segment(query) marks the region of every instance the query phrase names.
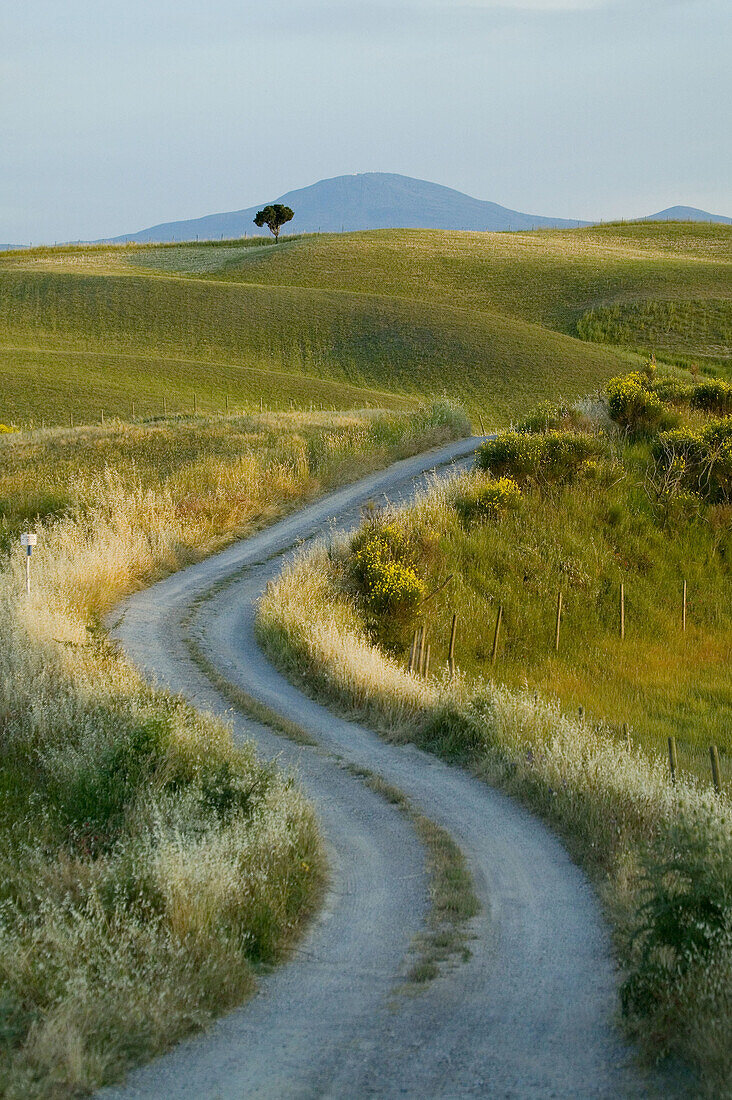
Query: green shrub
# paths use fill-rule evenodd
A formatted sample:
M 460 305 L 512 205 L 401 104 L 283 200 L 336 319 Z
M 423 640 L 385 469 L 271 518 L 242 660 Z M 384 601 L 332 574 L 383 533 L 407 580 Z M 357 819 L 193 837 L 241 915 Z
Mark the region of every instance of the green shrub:
M 654 379 L 650 387 L 655 395 L 663 402 L 675 406 L 683 406 L 690 403 L 694 387 L 691 383 L 672 376 L 664 376 Z
M 699 383 L 693 387 L 690 402 L 693 407 L 720 416 L 725 416 L 732 413 L 732 385 L 720 379 L 713 379 Z
M 59 812 L 67 824 L 72 845 L 84 852 L 95 854 L 112 844 L 122 828 L 125 814 L 163 761 L 170 739 L 168 725 L 164 718 L 154 716 L 136 723 L 121 737 L 118 732 L 96 757 L 89 758 L 72 779 L 59 789 L 57 796 Z
M 539 463 L 540 437 L 516 432 L 503 432 L 491 440 L 486 440 L 479 449 L 476 456 L 476 464 L 478 468 L 489 472 L 496 477 L 511 476 L 518 482 L 523 482 L 536 475 Z
M 647 387 L 647 381 L 641 373 L 637 372 L 611 379 L 606 388 L 609 415 L 619 426 L 634 434 L 645 434 L 665 425 L 670 426 L 668 414 L 659 396 Z
M 700 818 L 697 833 L 673 826 L 669 834 L 657 840 L 644 859 L 640 899 L 630 943 L 632 963 L 630 972 L 621 989 L 621 1002 L 625 1014 L 646 1016 L 658 1010 L 659 1001 L 673 997 L 675 988 L 688 970 L 718 952 L 732 948 L 732 871 L 719 820 L 710 815 L 707 820 Z
M 463 523 L 469 526 L 473 522 L 498 517 L 518 507 L 521 499 L 521 490 L 512 478 L 505 477 L 495 480 L 477 481 L 471 485 L 469 489 L 457 495 L 452 502 Z
M 511 477 L 519 484 L 531 481 L 541 484 L 561 483 L 571 480 L 589 460 L 602 456 L 605 446 L 598 438 L 583 434 L 552 431 L 542 435 L 528 435 L 515 432 L 507 432 L 485 442 L 478 451 L 476 461 L 479 468 L 490 472 L 497 477 Z
M 682 427 L 660 433 L 652 445 L 652 454 L 657 456 L 669 451 L 681 455 L 688 460 L 697 460 L 702 451 L 703 443 L 701 434 L 687 427 Z
M 732 416 L 707 425 L 700 433 L 687 428 L 660 433 L 652 446 L 652 454 L 657 469 L 665 478 L 667 484 L 685 488 L 712 502 L 726 502 L 732 499 Z
M 707 495 L 714 501 L 732 501 L 732 415 L 719 421 L 708 425 L 702 433 L 702 438 L 707 450 L 706 459 L 708 471 Z
M 553 403 L 548 400 L 540 403 L 522 420 L 515 425 L 515 431 L 524 434 L 533 434 L 546 432 L 552 430 L 558 430 L 563 424 L 568 414 L 568 410 L 565 406 Z
M 234 814 L 250 816 L 256 803 L 263 797 L 273 776 L 265 768 L 250 781 L 245 781 L 228 760 L 224 759 L 213 765 L 205 766 L 200 779 L 202 809 L 207 815 L 212 814 L 226 824 Z
M 582 478 L 605 488 L 617 483 L 625 478 L 626 472 L 622 463 L 608 458 L 597 458 L 593 457 L 586 460 L 580 468 L 579 472 Z

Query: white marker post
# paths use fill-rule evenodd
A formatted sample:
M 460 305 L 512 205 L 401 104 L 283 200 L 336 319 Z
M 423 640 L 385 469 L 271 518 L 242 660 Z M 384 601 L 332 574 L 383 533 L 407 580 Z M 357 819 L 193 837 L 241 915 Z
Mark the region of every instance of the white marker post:
M 33 546 L 37 545 L 37 535 L 33 533 L 21 533 L 21 545 L 26 548 L 26 594 L 30 596 L 30 561 Z

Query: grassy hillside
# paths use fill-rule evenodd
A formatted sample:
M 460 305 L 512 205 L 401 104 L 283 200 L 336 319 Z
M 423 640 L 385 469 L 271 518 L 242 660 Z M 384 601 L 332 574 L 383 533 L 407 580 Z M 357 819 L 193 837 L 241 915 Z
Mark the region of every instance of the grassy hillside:
M 393 230 L 300 239 L 275 251 L 249 253 L 245 261 L 220 253 L 221 268 L 209 276 L 279 285 L 295 285 L 384 294 L 482 310 L 492 310 L 572 334 L 577 320 L 592 306 L 649 297 L 678 299 L 732 296 L 728 285 L 732 258 L 732 226 L 634 223 L 582 229 L 515 233 L 465 233 L 423 230 Z M 176 259 L 170 250 L 164 254 L 170 271 Z M 147 258 L 138 253 L 136 263 L 147 264 Z
M 0 325 L 5 343 L 5 399 L 15 416 L 28 395 L 42 351 L 53 373 L 77 389 L 78 416 L 90 397 L 84 379 L 89 378 L 97 405 L 107 398 L 103 383 L 109 387 L 110 406 L 126 386 L 131 401 L 143 377 L 139 405 L 146 388 L 159 409 L 162 392 L 185 407 L 195 389 L 222 399 L 225 387 L 235 401 L 263 398 L 271 406 L 320 401 L 342 405 L 400 403 L 382 393 L 387 389 L 416 397 L 447 392 L 487 409 L 493 419 L 509 417 L 520 405 L 557 390 L 575 395 L 593 388 L 619 365 L 612 351 L 583 344 L 547 330 L 495 314 L 379 296 L 285 287 L 279 289 L 200 280 L 112 274 L 103 276 L 60 272 L 0 272 Z
M 698 394 L 709 401 L 707 384 L 630 375 L 624 389 L 638 406 L 647 400 L 656 426 L 641 430 L 622 424 L 632 435 L 628 441 L 604 414 L 553 409 L 527 419 L 519 433 L 502 435 L 482 448 L 487 474 L 479 472 L 451 488 L 433 492 L 418 506 L 399 516 L 382 539 L 383 517 L 373 523 L 375 566 L 357 538 L 344 579 L 374 635 L 394 655 L 406 660 L 419 613 L 401 604 L 397 591 L 382 596 L 378 580 L 381 557 L 418 578 L 424 596 L 431 592 L 426 620 L 435 668 L 445 667 L 453 611 L 459 618 L 455 660 L 468 677 L 489 675 L 516 690 L 527 683 L 571 712 L 581 707 L 588 719 L 606 723 L 620 742 L 626 724 L 636 744 L 653 753 L 665 754 L 668 736 L 677 738 L 681 768 L 710 784 L 709 745 L 718 745 L 725 786 L 732 777 L 732 418 L 699 407 Z M 563 599 L 560 649 L 555 651 L 556 611 L 559 592 Z M 732 409 L 732 387 L 719 382 L 726 414 Z M 620 636 L 619 585 L 624 585 L 624 636 Z M 495 623 L 501 607 L 500 639 L 493 659 Z M 686 581 L 686 623 L 682 629 L 682 601 Z M 658 400 L 672 386 L 672 402 Z
M 724 372 L 729 357 L 731 229 L 725 226 L 648 223 L 587 229 L 500 234 L 399 230 L 295 238 L 275 247 L 259 241 L 174 245 L 40 249 L 0 256 L 0 363 L 6 407 L 0 419 L 70 415 L 96 419 L 100 407 L 127 415 L 136 394 L 136 411 L 155 412 L 165 396 L 170 408 L 189 409 L 194 391 L 212 410 L 225 402 L 294 405 L 408 404 L 413 396 L 451 394 L 497 425 L 543 397 L 575 398 L 621 370 L 633 350 L 653 350 L 683 360 L 691 354 Z
M 239 409 L 258 410 L 260 403 L 273 410 L 320 408 L 345 409 L 365 406 L 392 409 L 414 408 L 415 402 L 410 398 L 365 387 L 321 379 L 263 366 L 250 367 L 212 358 L 179 357 L 119 351 L 96 351 L 72 346 L 76 343 L 70 340 L 65 348 L 38 348 L 16 344 L 0 346 L 0 389 L 2 393 L 2 419 L 13 424 L 34 420 L 36 424 L 93 423 L 105 416 L 128 420 L 194 411 L 208 413 Z

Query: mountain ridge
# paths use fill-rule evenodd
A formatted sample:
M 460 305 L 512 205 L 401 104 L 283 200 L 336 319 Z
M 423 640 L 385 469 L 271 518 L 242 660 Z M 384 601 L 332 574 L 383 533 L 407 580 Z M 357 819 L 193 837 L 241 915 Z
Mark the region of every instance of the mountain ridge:
M 267 228 L 259 229 L 252 223 L 257 211 L 271 201 L 293 207 L 296 216 L 286 227 L 288 233 L 325 233 L 394 228 L 415 228 L 476 231 L 499 231 L 585 227 L 596 223 L 574 219 L 556 218 L 523 213 L 486 200 L 481 200 L 440 184 L 392 173 L 370 172 L 329 178 L 244 209 L 161 223 L 135 232 L 101 239 L 96 243 L 161 242 L 268 235 Z M 695 220 L 732 224 L 732 219 L 690 207 L 677 206 L 636 220 Z
M 419 228 L 483 230 L 546 228 L 566 228 L 589 224 L 575 220 L 530 215 L 466 195 L 454 189 L 422 180 L 389 173 L 362 173 L 357 175 L 332 177 L 268 200 L 290 206 L 295 210 L 295 217 L 286 229 L 293 233 L 353 231 L 384 228 Z M 185 239 L 267 235 L 267 229 L 258 230 L 253 224 L 254 215 L 266 202 L 248 208 L 159 224 L 134 233 L 109 238 L 112 243 L 177 240 Z
M 677 205 L 640 219 L 644 221 L 709 221 L 721 224 L 732 224 L 732 218 L 721 215 L 712 214 L 694 207 Z

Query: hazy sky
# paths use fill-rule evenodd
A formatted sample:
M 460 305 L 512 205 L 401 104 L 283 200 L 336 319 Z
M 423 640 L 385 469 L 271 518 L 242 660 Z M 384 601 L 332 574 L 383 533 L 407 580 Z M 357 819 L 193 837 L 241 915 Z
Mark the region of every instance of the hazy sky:
M 428 179 L 530 213 L 588 219 L 639 215 L 681 202 L 732 216 L 732 1 L 726 0 L 258 0 L 0 0 L 0 243 L 106 237 L 166 221 L 250 206 L 324 177 L 363 171 L 391 171 Z

